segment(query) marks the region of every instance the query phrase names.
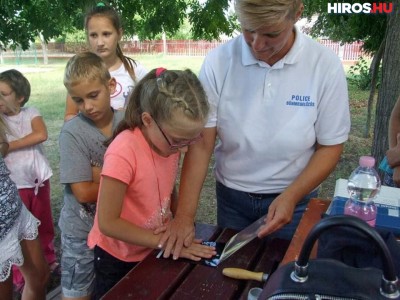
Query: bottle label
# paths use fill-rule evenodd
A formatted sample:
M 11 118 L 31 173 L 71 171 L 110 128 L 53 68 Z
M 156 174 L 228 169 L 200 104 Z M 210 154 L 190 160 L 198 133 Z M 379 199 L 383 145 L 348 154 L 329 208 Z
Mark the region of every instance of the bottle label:
M 375 227 L 376 219 L 371 219 L 373 220 L 365 220 L 367 224 L 368 224 L 372 227 Z

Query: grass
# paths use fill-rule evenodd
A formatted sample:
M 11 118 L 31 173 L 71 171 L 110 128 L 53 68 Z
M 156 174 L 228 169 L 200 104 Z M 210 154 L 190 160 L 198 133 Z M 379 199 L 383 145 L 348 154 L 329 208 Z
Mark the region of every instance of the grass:
M 58 137 L 63 121 L 66 93 L 62 80 L 66 59 L 53 62 L 46 66 L 40 65 L 0 65 L 0 71 L 11 68 L 20 69 L 26 76 L 32 85 L 32 94 L 28 104 L 39 109 L 43 116 L 49 132 L 49 138 L 45 143 L 46 153 L 54 173 L 51 179 L 53 214 L 56 231 L 56 246 L 60 245 L 59 230 L 57 224 L 62 204 L 62 187 L 59 181 L 59 162 Z M 320 198 L 332 198 L 336 179 L 341 178 L 347 178 L 353 169 L 357 166 L 359 155 L 370 154 L 372 139 L 363 137 L 364 127 L 367 111 L 368 92 L 359 90 L 353 86 L 349 86 L 352 126 L 349 140 L 345 145 L 345 149 L 340 161 L 335 170 L 321 186 L 320 193 Z M 176 69 L 191 68 L 195 73 L 199 72 L 203 57 L 178 57 L 158 55 L 142 55 L 134 58 L 143 64 L 148 70 L 158 67 L 164 67 L 168 69 Z M 209 173 L 206 179 L 202 193 L 197 216 L 197 221 L 212 224 L 216 224 L 216 213 L 215 184 L 210 163 Z

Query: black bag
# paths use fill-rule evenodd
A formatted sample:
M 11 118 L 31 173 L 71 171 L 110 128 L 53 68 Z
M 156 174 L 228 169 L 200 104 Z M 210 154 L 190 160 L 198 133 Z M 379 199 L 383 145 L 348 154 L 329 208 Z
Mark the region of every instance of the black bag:
M 317 258 L 328 258 L 335 259 L 344 263 L 347 265 L 360 268 L 372 267 L 383 270 L 382 260 L 380 255 L 379 246 L 372 242 L 369 237 L 362 232 L 351 227 L 342 226 L 340 227 L 332 228 L 329 230 L 322 233 L 318 239 L 318 245 Z M 375 229 L 380 235 L 388 248 L 393 261 L 397 277 L 400 278 L 400 244 L 392 232 L 383 229 L 375 228 Z
M 399 285 L 391 255 L 385 243 L 376 230 L 363 221 L 355 217 L 342 215 L 335 215 L 324 219 L 314 226 L 305 240 L 297 261 L 289 263 L 278 268 L 269 278 L 259 299 L 318 299 L 322 300 L 327 299 L 377 300 L 382 299 L 400 299 Z M 354 228 L 364 233 L 378 247 L 383 266 L 382 270 L 375 268 L 354 268 L 334 259 L 320 258 L 308 260 L 314 244 L 322 232 L 336 226 L 346 226 Z

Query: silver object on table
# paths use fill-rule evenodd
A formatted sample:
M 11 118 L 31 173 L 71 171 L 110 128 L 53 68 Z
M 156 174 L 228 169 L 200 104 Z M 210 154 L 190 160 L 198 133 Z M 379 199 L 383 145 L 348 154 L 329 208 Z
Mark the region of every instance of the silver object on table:
M 221 262 L 229 257 L 244 246 L 257 237 L 258 232 L 261 225 L 265 224 L 264 220 L 266 216 L 264 216 L 259 219 L 232 237 L 227 243 L 222 253 L 220 258 L 220 262 Z

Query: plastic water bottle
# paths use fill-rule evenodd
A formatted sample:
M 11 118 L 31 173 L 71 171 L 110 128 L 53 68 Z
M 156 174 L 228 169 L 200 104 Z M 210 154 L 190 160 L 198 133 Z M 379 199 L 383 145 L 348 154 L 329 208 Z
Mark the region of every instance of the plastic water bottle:
M 359 160 L 359 165 L 351 174 L 348 181 L 348 186 L 349 198 L 345 204 L 344 213 L 348 215 L 353 215 L 367 222 L 370 226 L 375 226 L 377 211 L 377 209 L 374 203 L 374 199 L 380 191 L 381 181 L 377 172 L 374 167 L 375 163 L 375 159 L 370 156 L 361 156 Z

